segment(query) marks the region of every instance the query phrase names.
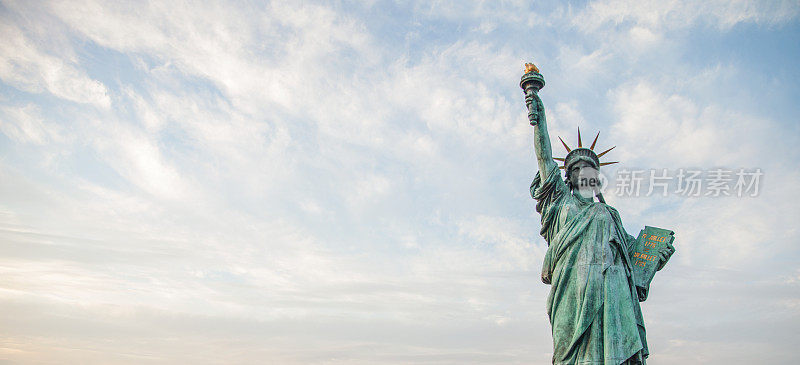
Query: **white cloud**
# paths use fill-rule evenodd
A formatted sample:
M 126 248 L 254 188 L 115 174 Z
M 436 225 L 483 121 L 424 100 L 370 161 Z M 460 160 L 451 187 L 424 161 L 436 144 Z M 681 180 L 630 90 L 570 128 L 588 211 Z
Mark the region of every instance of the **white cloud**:
M 473 219 L 459 223 L 459 233 L 468 237 L 472 241 L 489 244 L 492 249 L 492 261 L 496 266 L 495 270 L 519 270 L 536 272 L 535 268 L 544 258 L 546 247 L 532 242 L 538 241 L 537 237 L 528 236 L 531 232 L 524 228 L 524 223 L 512 221 L 506 218 L 480 215 Z
M 726 198 L 644 198 L 610 199 L 623 212 L 640 212 L 650 209 L 655 204 L 670 204 L 671 208 L 664 209 L 657 215 L 666 224 L 681 227 L 682 257 L 695 265 L 699 262 L 731 268 L 747 265 L 759 266 L 773 259 L 777 253 L 792 249 L 785 243 L 782 227 L 797 216 L 786 202 L 781 191 L 794 191 L 793 182 L 799 178 L 795 172 L 784 169 L 780 158 L 769 160 L 764 156 L 776 156 L 781 153 L 776 146 L 791 144 L 795 137 L 789 134 L 775 135 L 768 132 L 782 129 L 774 121 L 745 114 L 736 107 L 724 107 L 713 104 L 699 104 L 690 97 L 678 94 L 665 94 L 652 84 L 641 81 L 623 85 L 608 94 L 614 105 L 618 122 L 611 127 L 611 134 L 619 146 L 615 151 L 615 158 L 625 162 L 627 166 L 642 168 L 667 168 L 675 174 L 678 169 L 706 169 L 721 168 L 735 172 L 739 169 L 762 169 L 766 176 L 758 199 L 730 197 Z M 763 213 L 769 211 L 786 212 L 780 215 Z M 746 231 L 735 230 L 730 227 L 748 227 Z M 660 146 L 654 151 L 650 146 Z
M 688 27 L 700 22 L 706 22 L 721 30 L 726 30 L 739 23 L 753 23 L 763 25 L 772 25 L 785 23 L 797 17 L 800 13 L 800 8 L 794 1 L 780 1 L 766 2 L 742 0 L 736 1 L 706 1 L 702 2 L 686 1 L 643 1 L 621 0 L 600 0 L 591 2 L 575 16 L 573 24 L 585 31 L 590 32 L 604 26 L 617 26 L 630 23 L 636 27 L 644 27 L 659 31 L 683 28 Z
M 374 174 L 371 175 L 363 176 L 354 179 L 353 186 L 349 189 L 349 193 L 345 193 L 351 204 L 358 206 L 365 204 L 372 204 L 387 196 L 391 189 L 393 184 L 391 180 L 385 176 Z
M 61 98 L 79 103 L 91 104 L 101 108 L 109 108 L 111 103 L 106 87 L 100 82 L 90 78 L 73 64 L 62 59 L 46 53 L 39 49 L 33 41 L 27 38 L 19 28 L 5 22 L 0 27 L 0 34 L 4 34 L 0 39 L 0 79 L 9 84 L 28 92 L 39 93 L 46 90 L 55 96 Z
M 529 5 L 526 1 L 515 0 L 493 1 L 465 1 L 445 0 L 432 2 L 426 1 L 417 1 L 412 4 L 415 13 L 435 18 L 454 19 L 480 19 L 484 21 L 487 19 L 496 19 L 501 21 L 514 22 L 522 22 L 529 10 Z
M 647 70 L 652 76 L 685 71 L 673 68 L 683 66 L 686 62 L 687 44 L 697 41 L 692 35 L 707 32 L 724 34 L 737 24 L 753 24 L 762 28 L 775 28 L 789 23 L 800 16 L 800 7 L 796 2 L 788 1 L 763 2 L 757 1 L 652 1 L 599 0 L 589 2 L 585 7 L 564 9 L 560 8 L 549 15 L 559 24 L 580 31 L 583 35 L 578 43 L 569 38 L 559 42 L 559 61 L 567 71 L 566 80 L 581 87 L 590 87 L 585 84 L 613 82 L 614 75 L 623 75 L 631 69 Z
M 522 64 L 510 49 L 493 50 L 488 45 L 475 42 L 467 44 L 457 42 L 435 52 L 418 63 L 409 66 L 403 59 L 393 64 L 390 70 L 393 75 L 385 84 L 392 92 L 392 100 L 400 110 L 412 110 L 432 133 L 440 133 L 457 136 L 465 141 L 484 143 L 511 144 L 521 147 L 522 140 L 520 137 L 526 133 L 525 125 L 516 118 L 517 114 L 505 96 L 490 89 L 496 80 L 505 80 L 517 77 L 518 70 L 508 65 Z M 424 95 L 418 90 L 427 90 Z M 454 78 L 454 73 L 462 75 Z
M 630 164 L 639 165 L 645 161 L 657 167 L 726 166 L 763 166 L 764 162 L 760 156 L 774 152 L 775 141 L 770 139 L 768 131 L 781 129 L 775 122 L 749 114 L 736 106 L 731 107 L 713 104 L 698 105 L 693 97 L 679 94 L 670 94 L 660 91 L 659 85 L 642 80 L 628 83 L 610 91 L 609 96 L 618 120 L 611 128 L 611 134 L 623 141 L 637 141 L 619 148 L 615 153 Z M 641 146 L 661 145 L 661 154 L 641 153 Z M 742 144 L 742 140 L 749 140 L 748 144 Z M 788 134 L 780 137 L 791 138 Z M 707 77 L 700 73 L 702 79 Z
M 328 77 L 327 69 L 335 65 L 338 52 L 344 49 L 356 49 L 367 61 L 371 55 L 363 49 L 369 46 L 369 40 L 358 24 L 322 6 L 309 5 L 298 7 L 274 3 L 263 8 L 254 5 L 232 6 L 219 2 L 198 6 L 174 3 L 146 3 L 137 5 L 137 16 L 131 18 L 127 5 L 88 1 L 78 4 L 67 2 L 54 2 L 49 5 L 51 13 L 93 42 L 118 51 L 150 55 L 156 63 L 172 63 L 182 72 L 210 80 L 226 94 L 235 105 L 249 112 L 280 106 L 292 111 L 305 107 L 317 97 L 324 96 L 324 91 L 315 87 Z M 254 12 L 264 16 L 251 17 Z
M 661 40 L 661 36 L 646 28 L 642 27 L 632 27 L 629 32 L 630 37 L 633 44 L 637 49 L 641 49 L 649 47 L 658 44 Z
M 578 78 L 585 78 L 592 73 L 598 72 L 607 68 L 603 65 L 612 57 L 606 49 L 596 49 L 587 55 L 580 50 L 566 46 L 561 48 L 560 53 L 558 58 L 565 73 L 569 74 L 573 77 Z
M 0 107 L 0 112 L 2 116 L 0 120 L 0 130 L 10 138 L 21 143 L 31 143 L 41 145 L 46 143 L 50 140 L 59 138 L 57 130 L 52 126 L 46 125 L 38 107 L 32 103 L 21 107 L 5 106 Z

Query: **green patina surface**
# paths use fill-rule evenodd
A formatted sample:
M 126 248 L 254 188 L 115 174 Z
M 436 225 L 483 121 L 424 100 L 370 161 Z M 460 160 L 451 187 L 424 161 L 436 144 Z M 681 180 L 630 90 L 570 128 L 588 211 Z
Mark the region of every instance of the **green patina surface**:
M 554 347 L 553 364 L 643 364 L 649 353 L 645 336 L 645 328 L 636 288 L 636 280 L 632 263 L 636 239 L 625 231 L 619 214 L 613 207 L 580 194 L 570 181 L 578 181 L 577 175 L 583 167 L 594 168 L 592 159 L 565 160 L 567 179 L 562 179 L 558 166 L 553 159 L 544 108 L 537 91 L 545 84 L 539 72 L 528 72 L 522 79 L 521 86 L 525 89 L 530 121 L 534 128 L 534 143 L 539 169 L 530 188 L 531 194 L 536 201 L 536 209 L 541 215 L 542 235 L 549 244 L 542 270 L 542 281 L 552 286 L 547 301 L 547 312 L 551 322 Z M 657 252 L 662 267 L 674 249 L 670 247 Z M 539 80 L 543 82 L 526 83 L 526 80 Z

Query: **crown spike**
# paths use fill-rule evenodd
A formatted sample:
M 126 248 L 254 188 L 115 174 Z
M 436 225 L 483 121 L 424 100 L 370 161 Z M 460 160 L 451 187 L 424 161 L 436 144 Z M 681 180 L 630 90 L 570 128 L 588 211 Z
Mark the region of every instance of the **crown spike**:
M 604 162 L 600 163 L 600 166 L 604 166 L 614 164 L 619 163 L 619 161 L 616 161 L 612 162 Z
M 599 136 L 599 132 L 600 134 L 599 130 L 595 138 L 590 147 L 590 149 L 594 149 Z
M 597 155 L 599 159 L 600 156 L 601 157 L 608 152 L 614 149 L 617 146 L 614 146 L 605 151 Z
M 565 160 L 565 158 L 553 157 L 554 160 L 560 161 L 564 162 Z
M 577 130 L 578 134 L 578 148 L 582 148 L 582 143 L 581 138 L 580 129 L 578 126 Z
M 571 150 L 559 135 L 559 139 L 565 148 L 566 148 L 567 152 L 571 152 Z
M 566 166 L 559 166 L 559 169 L 563 169 L 562 170 L 566 168 Z

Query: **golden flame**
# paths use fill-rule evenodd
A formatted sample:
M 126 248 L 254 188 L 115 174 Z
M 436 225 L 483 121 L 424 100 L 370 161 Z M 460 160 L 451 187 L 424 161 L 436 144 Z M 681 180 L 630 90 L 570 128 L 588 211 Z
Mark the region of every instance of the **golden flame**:
M 525 63 L 525 73 L 535 72 L 538 73 L 540 72 L 538 68 L 532 63 Z

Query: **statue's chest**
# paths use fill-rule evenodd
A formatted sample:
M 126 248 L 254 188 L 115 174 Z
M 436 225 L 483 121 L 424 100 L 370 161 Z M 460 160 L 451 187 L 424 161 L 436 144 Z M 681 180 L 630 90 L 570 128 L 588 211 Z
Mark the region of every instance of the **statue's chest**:
M 570 230 L 568 234 L 581 236 L 573 248 L 579 251 L 575 264 L 579 265 L 590 264 L 603 264 L 604 268 L 613 265 L 619 258 L 609 243 L 613 238 L 614 219 L 608 211 L 592 203 L 588 204 L 576 201 L 574 198 L 566 200 L 559 210 L 558 215 L 558 230 L 566 229 Z M 574 220 L 591 220 L 585 225 Z
M 587 204 L 582 204 L 576 201 L 573 197 L 569 197 L 561 207 L 559 211 L 558 217 L 558 221 L 559 227 L 563 227 L 569 222 L 577 216 L 582 210 L 587 208 Z

